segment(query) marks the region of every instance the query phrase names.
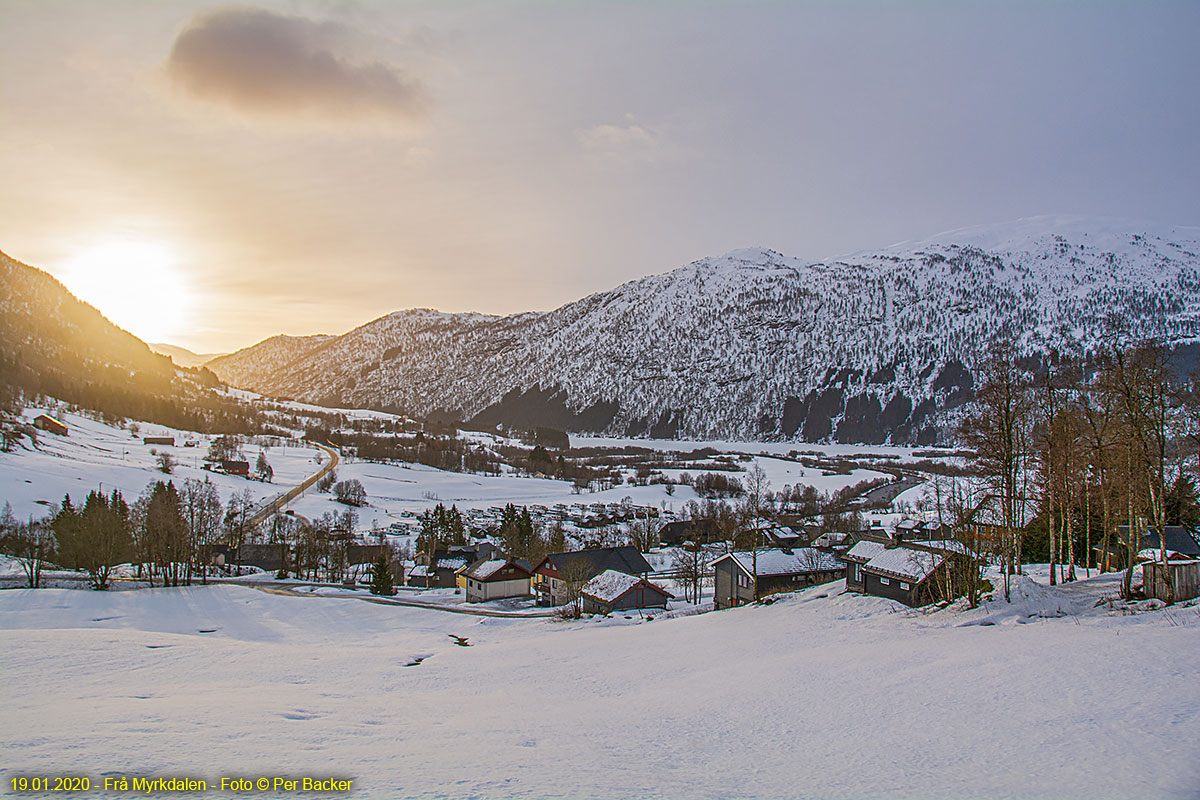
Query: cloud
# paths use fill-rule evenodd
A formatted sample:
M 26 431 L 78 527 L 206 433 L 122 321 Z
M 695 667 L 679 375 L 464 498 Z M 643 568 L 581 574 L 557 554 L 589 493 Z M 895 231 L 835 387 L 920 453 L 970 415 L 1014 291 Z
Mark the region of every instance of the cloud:
M 308 115 L 344 121 L 351 119 L 387 119 L 411 122 L 424 118 L 430 102 L 424 88 L 395 65 L 374 54 L 365 58 L 358 54 L 375 51 L 368 35 L 340 23 L 315 21 L 248 7 L 228 7 L 198 16 L 179 34 L 164 67 L 175 86 L 190 96 L 224 105 L 240 112 L 261 115 Z
M 577 132 L 579 140 L 584 147 L 589 150 L 603 152 L 639 150 L 653 149 L 659 142 L 659 135 L 635 122 L 633 114 L 626 114 L 626 125 L 601 124 Z

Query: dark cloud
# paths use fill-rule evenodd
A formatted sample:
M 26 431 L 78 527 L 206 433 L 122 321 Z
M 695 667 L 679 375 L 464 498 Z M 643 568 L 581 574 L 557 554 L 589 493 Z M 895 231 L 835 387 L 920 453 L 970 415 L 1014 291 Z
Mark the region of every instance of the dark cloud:
M 193 20 L 178 36 L 166 64 L 167 73 L 177 86 L 192 96 L 222 103 L 244 112 L 275 114 L 304 113 L 339 119 L 357 117 L 414 120 L 425 115 L 429 98 L 419 82 L 406 76 L 399 68 L 373 54 L 370 37 L 342 24 L 287 16 L 255 8 L 231 7 L 204 14 Z

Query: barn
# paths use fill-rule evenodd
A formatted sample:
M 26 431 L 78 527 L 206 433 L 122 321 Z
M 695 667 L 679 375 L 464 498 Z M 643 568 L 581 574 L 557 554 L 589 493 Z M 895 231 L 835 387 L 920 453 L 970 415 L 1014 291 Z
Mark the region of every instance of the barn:
M 65 436 L 69 435 L 69 430 L 68 426 L 55 418 L 47 414 L 40 414 L 34 420 L 34 424 L 35 428 L 58 435 Z

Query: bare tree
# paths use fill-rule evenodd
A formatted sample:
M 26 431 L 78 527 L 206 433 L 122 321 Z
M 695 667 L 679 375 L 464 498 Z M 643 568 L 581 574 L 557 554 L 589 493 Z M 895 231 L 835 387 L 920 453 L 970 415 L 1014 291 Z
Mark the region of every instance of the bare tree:
M 995 346 L 982 368 L 982 379 L 972 408 L 960 430 L 965 441 L 975 451 L 975 465 L 998 498 L 1001 514 L 997 549 L 1003 565 L 1005 599 L 1011 601 L 1011 576 L 1021 568 L 1021 535 L 1025 525 L 1026 485 L 1028 471 L 1033 410 L 1027 378 L 1018 367 L 1015 350 L 1010 342 Z
M 595 566 L 589 558 L 577 558 L 569 561 L 558 568 L 559 578 L 562 583 L 562 595 L 566 602 L 559 607 L 558 614 L 561 618 L 577 619 L 582 616 L 582 590 L 595 573 Z
M 21 523 L 14 516 L 10 504 L 6 503 L 0 514 L 0 537 L 7 545 L 7 549 L 20 563 L 30 588 L 39 588 L 43 566 L 54 553 L 55 541 L 53 531 L 47 521 L 30 518 L 27 523 Z
M 201 557 L 207 546 L 213 544 L 220 535 L 222 520 L 222 505 L 217 487 L 208 480 L 201 481 L 193 478 L 188 478 L 184 482 L 180 497 L 189 561 L 187 581 L 190 585 L 193 575 L 194 565 L 205 560 Z M 204 582 L 207 582 L 207 563 L 199 563 Z

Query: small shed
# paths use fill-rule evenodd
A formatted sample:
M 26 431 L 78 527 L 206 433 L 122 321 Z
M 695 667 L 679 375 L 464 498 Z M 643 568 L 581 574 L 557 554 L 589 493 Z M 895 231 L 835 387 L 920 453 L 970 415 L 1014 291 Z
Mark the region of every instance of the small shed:
M 478 560 L 461 571 L 466 583 L 466 602 L 484 602 L 497 599 L 532 596 L 531 583 L 532 571 L 527 562 L 513 559 L 503 560 Z
M 248 476 L 250 466 L 248 461 L 234 460 L 225 460 L 221 462 L 221 471 L 227 474 L 244 476 Z
M 57 435 L 65 436 L 69 435 L 69 428 L 66 424 L 47 414 L 41 414 L 34 418 L 34 424 L 35 428 Z
M 1190 559 L 1169 560 L 1165 565 L 1159 561 L 1143 563 L 1144 589 L 1146 595 L 1168 602 L 1180 602 L 1200 596 L 1200 560 Z M 1171 583 L 1170 590 L 1167 583 L 1168 575 Z
M 592 578 L 580 591 L 583 612 L 591 614 L 607 614 L 612 612 L 633 609 L 654 608 L 665 609 L 669 600 L 675 597 L 659 586 L 643 578 L 612 570 L 607 570 Z
M 407 581 L 407 585 L 411 587 L 420 588 L 428 588 L 429 577 L 431 570 L 427 565 L 416 565 L 408 572 Z

